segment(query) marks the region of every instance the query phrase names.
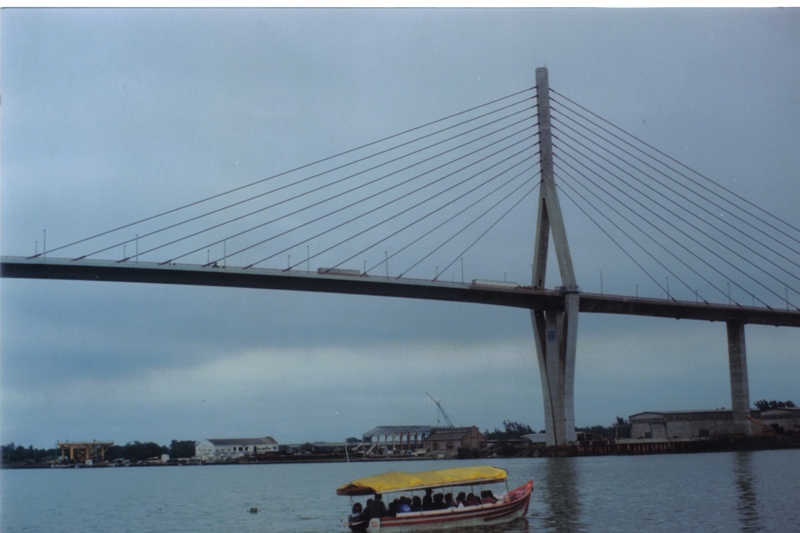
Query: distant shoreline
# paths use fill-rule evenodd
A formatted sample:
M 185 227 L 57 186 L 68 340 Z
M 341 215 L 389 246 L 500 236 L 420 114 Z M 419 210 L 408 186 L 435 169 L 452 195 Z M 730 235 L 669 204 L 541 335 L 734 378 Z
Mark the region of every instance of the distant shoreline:
M 775 450 L 786 449 L 800 449 L 800 437 L 729 436 L 702 440 L 655 441 L 647 439 L 626 439 L 621 442 L 595 443 L 585 446 L 548 447 L 517 443 L 499 444 L 492 449 L 492 453 L 468 453 L 443 459 L 433 456 L 411 456 L 348 457 L 344 454 L 318 454 L 263 456 L 228 462 L 173 461 L 165 462 L 146 462 L 127 464 L 99 464 L 87 465 L 79 463 L 73 464 L 56 463 L 32 464 L 1 464 L 0 469 L 40 469 L 47 468 L 60 469 L 201 466 L 291 464 L 363 462 L 433 461 L 451 459 L 488 459 L 603 456 L 608 455 L 651 455 Z

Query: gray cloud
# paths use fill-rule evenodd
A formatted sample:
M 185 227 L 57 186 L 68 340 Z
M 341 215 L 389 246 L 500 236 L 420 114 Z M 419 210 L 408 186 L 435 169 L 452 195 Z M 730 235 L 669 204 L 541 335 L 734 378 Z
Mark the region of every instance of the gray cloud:
M 292 168 L 534 85 L 534 68 L 547 65 L 552 87 L 798 227 L 796 170 L 800 167 L 800 62 L 796 10 L 45 10 L 4 11 L 2 41 L 2 254 L 25 255 L 41 247 L 45 228 L 49 248 Z M 443 398 L 457 422 L 491 428 L 509 417 L 542 428 L 541 399 L 529 318 L 524 311 L 479 306 L 316 294 L 62 282 L 2 281 L 2 439 L 44 446 L 59 438 L 169 439 L 274 434 L 281 440 L 336 439 L 380 424 L 432 422 L 436 412 L 424 392 Z M 577 423 L 605 423 L 641 410 L 718 407 L 729 403 L 724 329 L 721 325 L 581 315 L 576 392 Z M 601 270 L 605 292 L 659 296 L 659 289 L 626 260 L 569 201 L 562 200 L 579 283 L 584 290 L 599 292 Z M 530 278 L 535 202 L 531 200 L 465 257 L 465 277 L 525 281 Z M 751 396 L 797 400 L 797 331 L 747 326 Z M 559 284 L 553 263 L 547 285 Z M 433 261 L 417 275 L 433 277 Z M 363 260 L 382 261 L 382 249 Z M 443 278 L 461 281 L 458 268 Z

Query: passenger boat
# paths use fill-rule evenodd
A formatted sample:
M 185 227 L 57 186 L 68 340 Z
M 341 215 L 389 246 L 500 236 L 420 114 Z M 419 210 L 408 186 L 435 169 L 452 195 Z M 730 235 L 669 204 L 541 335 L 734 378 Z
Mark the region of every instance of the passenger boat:
M 338 495 L 355 497 L 403 492 L 410 493 L 431 489 L 435 492 L 451 492 L 454 487 L 470 488 L 471 493 L 477 491 L 473 488 L 494 483 L 506 483 L 505 493 L 495 496 L 498 502 L 442 509 L 405 512 L 399 512 L 394 516 L 370 517 L 368 509 L 364 505 L 364 513 L 359 516 L 351 516 L 343 522 L 354 532 L 371 533 L 381 531 L 398 532 L 485 526 L 510 522 L 526 515 L 533 486 L 532 480 L 513 490 L 508 490 L 506 470 L 489 466 L 476 466 L 414 473 L 392 472 L 356 480 L 339 487 L 336 491 Z

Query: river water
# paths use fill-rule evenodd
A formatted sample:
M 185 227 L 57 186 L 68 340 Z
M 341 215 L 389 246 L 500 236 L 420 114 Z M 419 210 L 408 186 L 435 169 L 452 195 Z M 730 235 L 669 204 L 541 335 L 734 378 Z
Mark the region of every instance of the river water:
M 345 532 L 339 519 L 349 514 L 350 498 L 335 496 L 336 487 L 350 480 L 392 470 L 414 471 L 482 464 L 489 464 L 508 470 L 510 489 L 534 479 L 534 491 L 527 517 L 491 531 L 495 533 L 541 532 L 640 532 L 645 531 L 800 532 L 800 450 L 643 456 L 392 462 L 201 466 L 76 469 L 4 470 L 0 474 L 1 503 L 0 528 L 5 532 L 293 532 Z M 247 512 L 257 506 L 259 513 Z

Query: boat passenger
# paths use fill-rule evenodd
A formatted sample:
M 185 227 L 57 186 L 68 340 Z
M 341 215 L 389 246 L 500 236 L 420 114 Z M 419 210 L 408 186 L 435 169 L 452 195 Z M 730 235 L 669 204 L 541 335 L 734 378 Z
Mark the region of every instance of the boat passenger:
M 466 496 L 465 492 L 461 492 L 457 495 L 456 500 L 456 507 L 458 508 L 462 508 L 466 506 Z
M 398 513 L 399 505 L 399 499 L 395 499 L 390 503 L 386 514 L 390 517 L 396 517 Z
M 355 502 L 352 508 L 352 513 L 349 518 L 350 528 L 353 532 L 365 532 L 368 524 L 368 522 L 363 519 L 368 518 L 363 512 L 362 506 L 359 502 Z M 360 527 L 353 524 L 359 522 L 361 523 Z
M 387 510 L 385 505 L 382 500 L 382 496 L 380 493 L 376 493 L 374 500 L 368 503 L 368 513 L 370 519 L 375 518 L 381 518 L 386 515 Z
M 446 508 L 451 508 L 455 507 L 455 504 L 453 500 L 453 496 L 452 493 L 448 493 L 444 495 L 444 500 Z
M 416 495 L 412 497 L 411 504 L 411 511 L 414 512 L 418 512 L 422 511 L 422 503 L 420 497 Z
M 470 506 L 474 506 L 479 505 L 479 503 L 476 499 L 475 494 L 471 493 L 466 497 L 465 506 L 469 507 Z
M 434 491 L 428 487 L 425 491 L 425 495 L 422 499 L 422 510 L 424 511 L 431 510 L 433 503 L 433 499 L 432 495 Z
M 486 503 L 493 504 L 498 502 L 498 499 L 494 497 L 494 496 L 491 490 L 485 490 L 481 492 L 481 499 L 483 503 Z
M 444 497 L 442 493 L 436 493 L 433 498 L 432 510 L 442 510 L 447 508 L 444 502 Z
M 411 512 L 412 508 L 411 509 L 410 500 L 406 497 L 404 496 L 400 498 L 400 505 L 398 511 L 400 513 L 402 513 Z

